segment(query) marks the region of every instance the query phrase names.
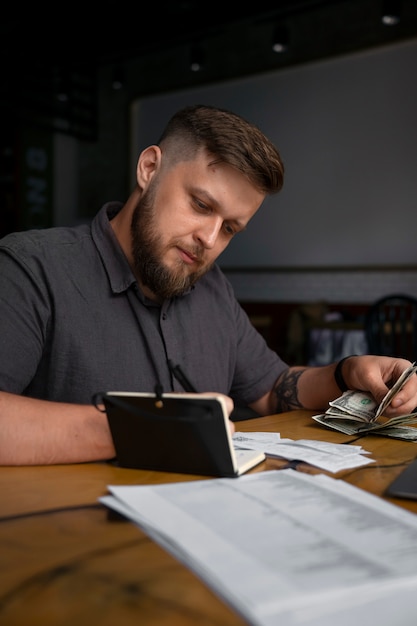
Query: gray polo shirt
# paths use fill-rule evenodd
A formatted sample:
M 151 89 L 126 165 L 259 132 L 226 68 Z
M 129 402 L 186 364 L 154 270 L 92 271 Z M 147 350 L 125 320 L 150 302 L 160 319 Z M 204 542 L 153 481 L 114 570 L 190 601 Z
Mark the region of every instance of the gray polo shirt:
M 94 393 L 111 390 L 153 391 L 159 382 L 165 391 L 183 391 L 181 385 L 172 377 L 167 360 L 180 365 L 197 390 L 222 392 L 245 404 L 256 400 L 270 390 L 278 376 L 287 366 L 267 345 L 251 324 L 234 296 L 232 288 L 218 266 L 214 266 L 188 293 L 157 305 L 143 295 L 108 222 L 122 206 L 118 203 L 109 203 L 102 208 L 90 225 L 29 231 L 7 235 L 0 242 L 0 389 L 33 397 L 65 402 L 90 403 Z

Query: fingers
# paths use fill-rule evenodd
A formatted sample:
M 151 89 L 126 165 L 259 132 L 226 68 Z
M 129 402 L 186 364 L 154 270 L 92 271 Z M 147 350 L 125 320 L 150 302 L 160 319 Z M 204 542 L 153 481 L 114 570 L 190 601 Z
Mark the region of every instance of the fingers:
M 228 396 L 224 394 L 216 392 L 202 392 L 198 395 L 205 396 L 214 396 L 212 395 L 222 396 L 224 399 L 228 416 L 230 416 L 234 408 L 234 403 L 232 399 Z
M 408 378 L 401 388 L 395 393 L 393 398 L 385 411 L 387 415 L 404 414 L 415 412 L 417 405 L 417 377 L 415 373 L 411 372 Z M 406 371 L 404 369 L 403 371 L 397 379 L 397 384 L 401 384 L 401 374 Z M 395 391 L 395 379 L 394 384 L 392 391 Z
M 344 365 L 344 370 L 355 389 L 371 392 L 377 403 L 381 403 L 389 391 L 401 377 L 404 372 L 411 366 L 411 362 L 405 359 L 373 355 L 366 355 L 349 358 Z M 391 416 L 412 413 L 417 406 L 417 376 L 413 375 L 398 392 L 384 411 L 387 416 Z
M 234 403 L 233 401 L 230 397 L 223 394 L 217 394 L 215 395 L 220 395 L 224 398 L 228 415 L 230 417 L 231 414 L 234 408 Z M 235 431 L 235 424 L 229 418 L 228 422 L 229 430 L 230 430 L 230 434 L 233 435 Z M 199 395 L 213 396 L 213 392 L 204 392 Z

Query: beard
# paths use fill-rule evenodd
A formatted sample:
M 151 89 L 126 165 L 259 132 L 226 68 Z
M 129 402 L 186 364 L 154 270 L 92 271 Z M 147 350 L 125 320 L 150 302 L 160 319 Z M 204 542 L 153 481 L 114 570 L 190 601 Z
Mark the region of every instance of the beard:
M 167 299 L 184 294 L 210 269 L 211 265 L 207 266 L 201 261 L 198 269 L 191 273 L 187 270 L 188 266 L 179 258 L 173 269 L 164 265 L 162 259 L 164 248 L 161 238 L 155 227 L 155 213 L 154 209 L 155 185 L 151 184 L 147 191 L 142 196 L 134 210 L 131 223 L 132 255 L 135 273 L 140 279 L 143 285 L 152 291 L 159 299 Z M 192 252 L 197 258 L 201 260 L 202 246 L 195 246 Z M 174 247 L 181 242 L 173 242 Z

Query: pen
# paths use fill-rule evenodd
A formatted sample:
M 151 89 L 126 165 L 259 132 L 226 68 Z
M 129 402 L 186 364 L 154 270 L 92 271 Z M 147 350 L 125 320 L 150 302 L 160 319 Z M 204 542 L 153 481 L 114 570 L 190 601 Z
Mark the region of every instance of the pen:
M 172 360 L 168 360 L 168 365 L 173 375 L 182 386 L 186 392 L 198 393 L 197 391 L 184 373 L 179 364 L 175 365 Z

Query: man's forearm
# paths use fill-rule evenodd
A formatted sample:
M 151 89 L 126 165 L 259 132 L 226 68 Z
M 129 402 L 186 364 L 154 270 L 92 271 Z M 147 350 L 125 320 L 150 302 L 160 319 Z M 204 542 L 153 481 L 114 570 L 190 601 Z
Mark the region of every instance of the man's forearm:
M 277 405 L 276 412 L 282 412 L 297 409 L 321 410 L 327 408 L 329 401 L 337 397 L 342 393 L 338 387 L 334 378 L 335 364 L 326 366 L 314 367 L 291 367 L 280 376 L 274 389 Z
M 30 465 L 72 463 L 104 460 L 113 458 L 115 454 L 113 443 L 106 416 L 91 405 L 77 405 L 37 400 L 0 391 L 0 465 Z

